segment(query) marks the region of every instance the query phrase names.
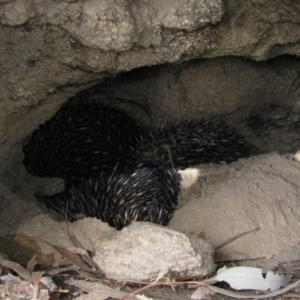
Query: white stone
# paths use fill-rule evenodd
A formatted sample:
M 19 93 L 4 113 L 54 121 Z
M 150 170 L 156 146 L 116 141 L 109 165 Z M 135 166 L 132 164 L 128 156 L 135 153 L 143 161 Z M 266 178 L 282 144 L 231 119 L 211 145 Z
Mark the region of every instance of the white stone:
M 186 276 L 190 277 L 197 276 L 205 276 L 213 272 L 215 267 L 213 258 L 214 250 L 211 244 L 195 236 L 189 236 L 167 228 L 162 226 L 145 222 L 134 222 L 129 226 L 113 234 L 99 243 L 99 248 L 96 249 L 94 259 L 105 273 L 108 278 L 123 281 L 140 281 L 154 279 L 163 271 L 168 272 L 174 271 L 179 272 L 180 276 Z

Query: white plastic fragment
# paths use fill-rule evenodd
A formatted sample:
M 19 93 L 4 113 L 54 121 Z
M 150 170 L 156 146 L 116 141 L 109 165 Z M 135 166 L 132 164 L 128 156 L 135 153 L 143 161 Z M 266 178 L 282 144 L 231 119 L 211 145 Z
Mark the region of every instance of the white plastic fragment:
M 225 267 L 217 271 L 217 276 L 213 278 L 217 281 L 224 281 L 228 283 L 233 289 L 240 290 L 257 290 L 264 291 L 269 290 L 273 291 L 284 287 L 288 284 L 291 279 L 292 275 L 285 275 L 275 274 L 274 272 L 270 271 L 267 272 L 265 278 L 264 278 L 262 273 L 262 269 L 258 268 L 246 267 L 239 267 L 227 268 Z

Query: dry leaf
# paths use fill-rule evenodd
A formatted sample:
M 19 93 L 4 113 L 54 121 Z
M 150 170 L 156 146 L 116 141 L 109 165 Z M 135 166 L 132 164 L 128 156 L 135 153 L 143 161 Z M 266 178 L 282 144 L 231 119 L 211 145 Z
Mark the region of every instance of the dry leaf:
M 90 293 L 87 295 L 82 295 L 81 298 L 82 300 L 86 299 L 87 300 L 103 300 L 109 297 L 116 298 L 118 299 L 121 298 L 128 296 L 128 293 L 122 292 L 100 283 L 92 282 L 88 282 L 71 278 L 71 279 L 65 281 L 66 284 L 71 284 L 69 285 L 75 286 L 84 291 Z M 136 296 L 132 296 L 127 298 L 131 300 L 138 299 Z
M 83 270 L 91 272 L 93 271 L 93 269 L 83 262 L 77 254 L 70 250 L 66 248 L 56 245 L 49 243 L 47 244 L 49 244 L 58 252 L 63 256 L 69 260 L 71 262 L 82 269 Z
M 72 248 L 67 248 L 67 249 L 75 253 L 80 256 L 81 259 L 94 270 L 96 270 L 100 273 L 104 274 L 103 270 L 102 272 L 101 270 L 94 260 L 90 257 L 88 253 L 85 249 L 81 248 L 74 247 Z
M 55 257 L 54 253 L 43 253 L 42 250 L 37 241 L 30 237 L 20 234 L 14 233 L 16 234 L 7 235 L 0 238 L 0 248 L 10 257 L 15 257 L 15 262 L 21 262 L 28 261 L 36 254 L 36 260 L 39 265 L 46 266 L 51 266 L 55 260 L 54 256 Z
M 32 283 L 32 277 L 30 272 L 29 272 L 20 265 L 17 263 L 7 260 L 2 260 L 0 263 L 0 265 L 4 267 L 12 270 L 15 272 L 22 278 L 30 283 Z
M 33 272 L 34 268 L 37 263 L 36 256 L 36 254 L 34 255 L 33 256 L 27 264 L 26 268 L 29 272 Z

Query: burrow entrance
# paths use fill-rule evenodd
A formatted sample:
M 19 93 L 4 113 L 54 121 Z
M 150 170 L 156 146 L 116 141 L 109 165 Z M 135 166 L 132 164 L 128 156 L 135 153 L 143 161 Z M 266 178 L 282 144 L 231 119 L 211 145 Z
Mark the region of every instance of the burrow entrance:
M 300 237 L 294 227 L 300 219 L 298 200 L 300 169 L 298 162 L 292 155 L 300 148 L 299 129 L 300 125 L 299 76 L 300 64 L 298 58 L 286 56 L 263 62 L 255 62 L 233 57 L 191 61 L 184 64 L 168 65 L 137 69 L 106 80 L 83 91 L 77 91 L 74 86 L 74 97 L 65 100 L 77 102 L 87 102 L 99 101 L 116 106 L 126 111 L 150 128 L 167 119 L 217 118 L 230 125 L 251 145 L 254 156 L 226 166 L 213 166 L 219 170 L 216 175 L 200 179 L 187 194 L 186 205 L 176 212 L 170 227 L 186 233 L 200 235 L 216 244 L 248 228 L 258 228 L 257 232 L 227 246 L 223 250 L 228 259 L 241 260 L 257 259 L 257 265 L 274 266 L 284 257 L 292 260 L 295 251 L 300 244 Z M 43 205 L 37 202 L 34 195 L 39 184 L 36 179 L 28 175 L 22 164 L 22 142 L 19 143 L 19 153 L 10 169 L 5 171 L 1 179 L 3 185 L 0 216 L 3 235 L 18 230 L 32 235 L 37 226 L 27 225 L 33 220 L 41 219 L 40 215 L 49 214 L 51 220 L 63 221 L 63 217 L 49 210 Z M 30 114 L 34 118 L 34 107 Z M 205 170 L 211 166 L 204 165 Z M 278 248 L 273 248 L 275 242 Z

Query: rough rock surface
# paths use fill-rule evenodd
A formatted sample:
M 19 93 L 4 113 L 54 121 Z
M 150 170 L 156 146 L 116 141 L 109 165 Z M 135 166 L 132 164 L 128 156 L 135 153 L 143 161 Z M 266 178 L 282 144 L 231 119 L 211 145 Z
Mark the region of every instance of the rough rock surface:
M 127 227 L 115 233 L 106 239 L 102 240 L 98 249 L 96 249 L 94 259 L 105 273 L 108 278 L 116 279 L 122 281 L 140 281 L 154 279 L 162 272 L 168 273 L 172 271 L 177 272 L 183 277 L 204 276 L 208 275 L 213 272 L 215 267 L 213 258 L 214 250 L 212 246 L 207 242 L 195 236 L 188 236 L 162 226 L 145 222 L 135 222 Z
M 32 192 L 26 193 L 27 202 L 25 201 L 18 195 L 10 190 L 4 185 L 0 184 L 0 197 L 1 203 L 0 218 L 2 225 L 1 224 L 0 236 L 12 233 L 16 231 L 20 224 L 26 223 L 30 220 L 36 216 L 41 213 L 41 211 L 36 204 L 33 197 Z
M 66 223 L 63 219 L 59 222 L 48 216 L 40 212 L 28 222 L 22 222 L 16 231 L 17 233 L 40 238 L 50 243 L 58 245 L 62 247 L 74 247 L 74 246 L 69 238 Z M 73 223 L 68 223 L 68 229 L 70 233 L 75 235 L 77 239 L 81 242 L 84 248 L 88 250 L 93 251 L 99 247 L 101 247 L 101 241 L 112 234 L 117 230 L 95 218 L 86 218 Z M 39 242 L 42 253 L 56 253 L 57 258 L 62 255 L 57 254 L 51 246 L 42 242 Z

